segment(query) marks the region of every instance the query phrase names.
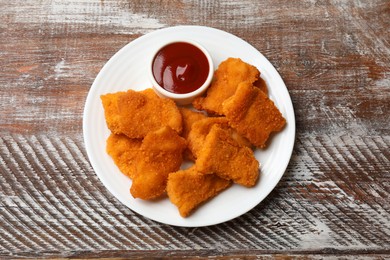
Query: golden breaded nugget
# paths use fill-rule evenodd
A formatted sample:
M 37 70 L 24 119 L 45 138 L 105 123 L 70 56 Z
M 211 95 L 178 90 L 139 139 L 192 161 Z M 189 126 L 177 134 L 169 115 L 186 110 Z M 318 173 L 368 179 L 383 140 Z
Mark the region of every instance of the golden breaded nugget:
M 182 107 L 178 109 L 180 110 L 182 117 L 183 125 L 183 129 L 181 135 L 183 137 L 187 139 L 189 133 L 191 129 L 193 124 L 198 121 L 204 119 L 208 117 L 203 113 L 195 111 L 192 110 L 187 108 Z
M 110 155 L 121 172 L 131 178 L 134 178 L 136 169 L 136 163 L 137 163 L 136 159 L 140 150 L 141 145 L 142 141 L 141 139 L 131 139 L 126 136 L 122 134 L 119 135 L 111 133 L 109 137 L 106 142 L 106 152 Z
M 191 151 L 196 159 L 199 155 L 200 151 L 202 148 L 207 135 L 209 132 L 212 126 L 216 124 L 221 125 L 223 124 L 228 125 L 228 120 L 224 117 L 209 117 L 198 121 L 193 124 L 190 132 L 187 139 L 188 143 L 188 149 Z
M 168 176 L 167 191 L 168 196 L 172 203 L 178 207 L 180 215 L 183 217 L 187 217 L 191 212 L 201 204 L 217 195 L 225 189 L 229 187 L 231 183 L 230 181 L 223 179 L 213 174 L 205 175 L 199 174 L 194 165 L 190 168 L 172 173 Z
M 249 187 L 253 186 L 256 184 L 259 174 L 259 164 L 250 148 L 241 145 L 231 137 L 231 135 L 225 130 L 216 125 L 214 125 L 207 136 L 202 149 L 195 165 L 196 165 L 198 171 L 204 174 L 215 174 L 222 178 L 231 180 L 236 183 Z
M 218 125 L 223 128 L 227 130 L 233 138 L 241 144 L 250 147 L 251 143 L 245 138 L 240 135 L 233 129 L 229 126 L 228 121 L 225 117 L 209 117 L 198 121 L 193 124 L 190 132 L 187 139 L 188 143 L 188 149 L 191 151 L 195 158 L 197 158 L 204 144 L 205 139 L 213 125 Z
M 114 93 L 110 93 L 103 95 L 100 96 L 104 110 L 105 117 L 107 126 L 111 131 L 113 133 L 117 134 L 121 134 L 121 125 L 119 113 L 118 108 L 118 100 L 119 96 L 123 95 L 127 92 L 118 92 Z
M 135 138 L 144 137 L 148 133 L 159 129 L 163 126 L 168 126 L 179 133 L 182 131 L 182 117 L 174 101 L 158 97 L 152 89 L 147 89 L 141 92 L 129 91 L 124 95 L 118 97 L 118 108 L 121 119 L 123 133 L 130 137 Z
M 229 58 L 222 62 L 217 69 L 214 74 L 213 81 L 207 91 L 205 97 L 199 97 L 194 100 L 193 105 L 196 109 L 200 110 L 204 110 L 209 113 L 214 114 L 223 115 L 222 103 L 228 98 L 234 94 L 240 82 L 247 82 L 252 83 L 259 79 L 260 73 L 257 68 L 245 62 L 238 58 Z
M 168 126 L 170 127 L 179 133 L 182 131 L 182 118 L 180 112 L 173 100 L 158 97 L 151 88 L 138 92 L 129 89 L 127 92 L 120 92 L 113 94 L 102 95 L 101 97 L 105 111 L 106 120 L 109 128 L 112 132 L 118 134 L 122 133 L 131 138 L 141 138 L 145 137 L 147 133 L 157 130 L 164 126 Z
M 281 113 L 271 100 L 261 91 L 257 88 L 253 87 L 250 83 L 240 83 L 236 92 L 233 96 L 224 102 L 223 106 L 224 112 L 231 126 L 236 129 L 238 133 L 246 137 L 251 143 L 257 147 L 262 148 L 266 147 L 266 143 L 269 137 L 272 132 L 280 131 L 284 126 L 286 122 L 285 118 L 283 117 Z
M 207 117 L 204 113 L 191 110 L 191 109 L 181 107 L 179 109 L 182 115 L 183 125 L 183 129 L 181 135 L 183 137 L 188 141 L 188 135 L 194 123 L 200 120 L 207 118 Z M 184 158 L 191 161 L 195 161 L 195 157 L 192 153 L 190 149 L 189 150 L 187 146 L 184 153 Z
M 186 147 L 186 143 L 185 139 L 179 136 L 176 131 L 173 130 L 169 127 L 166 126 L 156 131 L 148 133 L 143 140 L 140 151 L 137 158 L 136 172 L 130 191 L 134 198 L 149 199 L 154 199 L 159 197 L 165 193 L 168 174 L 179 170 L 183 159 L 182 154 Z
M 253 83 L 253 86 L 258 88 L 258 89 L 262 91 L 267 95 L 268 95 L 268 90 L 267 85 L 265 81 L 265 80 L 260 77 L 258 80 Z

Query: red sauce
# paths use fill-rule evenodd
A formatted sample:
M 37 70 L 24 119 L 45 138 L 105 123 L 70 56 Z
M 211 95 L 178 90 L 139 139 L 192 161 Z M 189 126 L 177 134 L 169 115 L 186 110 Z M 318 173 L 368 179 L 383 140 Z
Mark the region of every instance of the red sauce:
M 157 83 L 167 91 L 180 94 L 188 93 L 192 92 L 201 87 L 208 77 L 209 69 L 209 64 L 206 55 L 197 47 L 191 44 L 183 42 L 178 42 L 167 45 L 160 50 L 155 57 L 152 64 L 152 72 Z

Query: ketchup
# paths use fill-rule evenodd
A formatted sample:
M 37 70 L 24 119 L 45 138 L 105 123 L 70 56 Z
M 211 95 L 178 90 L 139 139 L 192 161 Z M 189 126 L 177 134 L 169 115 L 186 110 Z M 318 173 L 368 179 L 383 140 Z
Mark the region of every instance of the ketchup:
M 166 90 L 173 93 L 182 94 L 192 92 L 201 87 L 208 77 L 209 69 L 209 64 L 206 55 L 197 47 L 189 43 L 183 42 L 177 42 L 164 46 L 156 55 L 152 64 L 152 69 L 153 75 L 157 83 Z

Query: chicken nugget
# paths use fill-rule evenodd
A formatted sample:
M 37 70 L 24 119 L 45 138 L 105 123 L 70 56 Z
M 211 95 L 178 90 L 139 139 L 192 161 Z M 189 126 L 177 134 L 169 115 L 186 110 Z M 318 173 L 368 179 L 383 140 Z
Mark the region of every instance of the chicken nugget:
M 179 170 L 183 159 L 182 154 L 186 147 L 186 143 L 185 139 L 179 136 L 176 131 L 173 130 L 169 127 L 166 126 L 156 131 L 148 133 L 143 140 L 137 158 L 136 173 L 131 186 L 130 191 L 134 198 L 140 198 L 145 200 L 158 198 L 165 193 L 168 174 Z
M 170 174 L 168 178 L 167 189 L 167 193 L 171 202 L 178 207 L 180 215 L 183 217 L 189 216 L 191 212 L 201 204 L 214 197 L 230 186 L 231 182 L 212 174 L 207 175 L 199 174 L 194 166 L 185 170 L 178 171 Z
M 224 117 L 210 117 L 198 121 L 193 124 L 190 132 L 187 139 L 188 143 L 188 148 L 196 159 L 199 155 L 200 151 L 202 148 L 207 135 L 209 132 L 212 126 L 216 124 L 222 125 L 223 124 L 228 125 L 228 120 Z
M 202 149 L 195 165 L 196 165 L 198 171 L 204 174 L 215 174 L 222 178 L 229 180 L 247 187 L 251 187 L 255 185 L 259 176 L 259 164 L 250 148 L 241 145 L 235 140 L 231 136 L 226 130 L 221 128 L 217 125 L 214 125 L 207 136 Z
M 258 89 L 262 91 L 268 96 L 268 88 L 266 83 L 265 80 L 260 77 L 258 80 L 253 83 L 253 86 L 258 88 Z
M 187 139 L 189 133 L 191 129 L 193 124 L 198 121 L 204 119 L 208 117 L 203 113 L 195 111 L 192 110 L 187 108 L 181 107 L 179 109 L 181 113 L 183 122 L 183 127 L 182 131 L 181 136 Z
M 105 117 L 107 126 L 111 131 L 113 133 L 117 134 L 121 134 L 121 125 L 118 107 L 118 100 L 119 96 L 123 95 L 127 92 L 118 92 L 114 93 L 110 93 L 103 95 L 101 95 L 101 99 L 104 110 Z
M 187 139 L 188 143 L 188 148 L 192 153 L 195 158 L 197 158 L 204 144 L 206 137 L 210 131 L 211 127 L 214 125 L 218 125 L 226 130 L 230 133 L 231 137 L 241 144 L 246 146 L 251 147 L 251 143 L 245 138 L 240 135 L 233 129 L 229 126 L 228 121 L 225 117 L 209 117 L 198 121 L 193 124 L 190 132 Z
M 251 143 L 257 147 L 262 148 L 266 147 L 266 143 L 271 133 L 279 131 L 283 128 L 286 123 L 286 120 L 278 109 L 265 93 L 254 87 L 249 83 L 239 83 L 237 91 L 234 95 L 223 103 L 223 109 L 227 119 L 228 119 L 231 126 L 236 129 L 238 133 L 246 137 Z
M 217 69 L 214 74 L 213 81 L 207 91 L 205 97 L 198 97 L 193 101 L 193 105 L 196 109 L 200 110 L 204 110 L 212 114 L 223 115 L 222 103 L 228 98 L 234 94 L 237 88 L 237 85 L 241 82 L 247 82 L 252 83 L 259 79 L 260 74 L 259 70 L 255 67 L 245 62 L 238 58 L 229 58 L 222 62 Z
M 110 94 L 102 95 L 101 97 L 105 111 L 105 115 L 108 127 L 113 133 L 120 134 L 122 133 L 131 138 L 141 138 L 145 137 L 147 133 L 157 130 L 164 126 L 169 126 L 174 130 L 180 133 L 182 129 L 182 118 L 179 110 L 174 101 L 158 97 L 151 88 L 138 92 L 132 90 Z
M 136 159 L 140 150 L 141 145 L 142 141 L 141 139 L 131 139 L 124 135 L 119 133 L 119 135 L 111 133 L 106 142 L 106 152 L 110 155 L 121 172 L 126 175 L 132 179 L 135 175 L 137 159 Z
M 198 121 L 207 118 L 207 117 L 204 113 L 195 111 L 192 110 L 187 108 L 181 107 L 179 109 L 182 115 L 183 125 L 183 129 L 181 135 L 183 137 L 188 141 L 188 136 L 193 124 Z M 184 158 L 191 161 L 195 161 L 195 157 L 192 153 L 188 146 L 185 150 L 184 154 Z

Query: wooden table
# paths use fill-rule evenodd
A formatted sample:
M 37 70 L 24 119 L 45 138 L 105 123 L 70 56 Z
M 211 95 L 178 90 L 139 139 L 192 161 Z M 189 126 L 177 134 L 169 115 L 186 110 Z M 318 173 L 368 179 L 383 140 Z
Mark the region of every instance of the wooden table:
M 254 259 L 258 256 L 277 258 L 287 256 L 322 258 L 345 257 L 350 259 L 372 257 L 383 258 L 390 257 L 390 6 L 389 0 L 353 1 L 258 1 L 252 0 L 228 1 L 10 1 L 0 0 L 0 75 L 0 224 L 0 258 L 47 257 L 51 258 L 118 257 L 170 258 L 175 257 L 213 257 Z M 294 105 L 297 123 L 296 141 L 291 161 L 280 183 L 265 200 L 247 214 L 223 224 L 200 228 L 175 227 L 157 223 L 133 212 L 114 198 L 98 179 L 87 158 L 82 133 L 83 108 L 87 94 L 95 77 L 108 59 L 122 47 L 138 37 L 158 29 L 183 24 L 208 26 L 224 30 L 246 40 L 266 56 L 279 72 L 286 83 Z

